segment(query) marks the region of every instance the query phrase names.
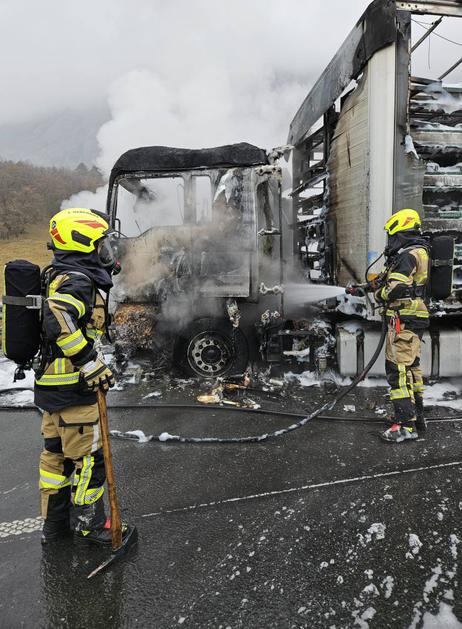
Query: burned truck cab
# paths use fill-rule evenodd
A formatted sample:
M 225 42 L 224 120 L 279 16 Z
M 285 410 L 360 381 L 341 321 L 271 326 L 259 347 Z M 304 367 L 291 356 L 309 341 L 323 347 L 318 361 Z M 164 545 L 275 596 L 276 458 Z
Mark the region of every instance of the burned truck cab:
M 107 209 L 112 226 L 117 234 L 116 244 L 123 272 L 116 278 L 112 304 L 116 326 L 116 354 L 122 361 L 136 354 L 151 360 L 160 370 L 175 365 L 188 375 L 213 376 L 244 371 L 249 359 L 249 339 L 254 333 L 254 322 L 267 312 L 282 316 L 282 291 L 278 289 L 282 281 L 281 201 L 281 169 L 265 151 L 250 144 L 242 143 L 217 148 L 194 150 L 157 146 L 132 149 L 121 155 L 112 169 L 109 185 Z

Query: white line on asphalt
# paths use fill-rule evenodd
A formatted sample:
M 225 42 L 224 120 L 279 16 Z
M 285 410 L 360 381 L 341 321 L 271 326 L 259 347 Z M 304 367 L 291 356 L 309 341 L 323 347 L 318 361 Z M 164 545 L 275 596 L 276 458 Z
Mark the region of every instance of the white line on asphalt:
M 454 462 L 432 465 L 424 467 L 413 468 L 373 474 L 336 480 L 290 488 L 238 497 L 228 498 L 205 503 L 201 503 L 173 509 L 149 513 L 140 515 L 144 518 L 153 517 L 168 514 L 191 511 L 231 503 L 251 500 L 282 495 L 297 492 L 337 485 L 356 483 L 368 480 L 432 470 L 453 467 L 457 467 L 462 465 L 462 461 L 454 461 Z
M 9 522 L 0 522 L 0 538 L 3 538 L 14 535 L 18 535 L 30 533 L 41 530 L 43 525 L 43 518 L 41 516 L 34 518 L 26 518 L 22 520 L 16 520 Z

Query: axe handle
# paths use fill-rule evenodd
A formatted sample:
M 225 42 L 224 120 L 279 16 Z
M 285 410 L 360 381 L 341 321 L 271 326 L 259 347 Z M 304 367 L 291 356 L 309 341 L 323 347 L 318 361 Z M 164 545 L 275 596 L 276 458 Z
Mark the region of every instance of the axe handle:
M 112 550 L 116 551 L 122 546 L 122 530 L 120 512 L 117 497 L 111 450 L 109 432 L 106 397 L 102 390 L 98 389 L 97 394 L 97 398 L 104 459 L 109 497 L 111 522 Z

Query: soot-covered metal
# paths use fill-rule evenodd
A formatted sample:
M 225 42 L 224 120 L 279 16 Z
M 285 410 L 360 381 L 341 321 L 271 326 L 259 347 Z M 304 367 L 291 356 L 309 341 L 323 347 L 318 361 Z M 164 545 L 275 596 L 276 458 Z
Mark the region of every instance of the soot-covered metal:
M 280 287 L 282 275 L 281 183 L 281 168 L 273 162 L 281 155 L 271 155 L 252 145 L 242 143 L 213 149 L 189 150 L 161 147 L 146 147 L 128 151 L 117 161 L 112 173 L 108 208 L 112 224 L 117 227 L 120 221 L 125 236 L 116 241 L 124 271 L 117 279 L 114 292 L 116 319 L 119 328 L 118 339 L 119 355 L 127 358 L 135 348 L 165 354 L 159 344 L 174 348 L 173 359 L 190 367 L 187 371 L 200 375 L 218 375 L 223 372 L 245 368 L 249 357 L 248 337 L 255 334 L 254 324 L 266 310 L 281 313 L 283 298 Z M 143 328 L 141 335 L 142 343 L 137 344 L 138 334 L 132 334 L 137 325 Z

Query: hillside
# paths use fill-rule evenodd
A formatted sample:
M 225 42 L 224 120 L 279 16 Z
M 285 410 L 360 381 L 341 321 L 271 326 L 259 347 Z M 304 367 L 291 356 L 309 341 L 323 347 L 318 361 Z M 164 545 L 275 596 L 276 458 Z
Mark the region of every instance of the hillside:
M 30 225 L 27 229 L 25 233 L 17 237 L 11 238 L 6 241 L 0 241 L 0 258 L 1 278 L 0 282 L 1 294 L 3 294 L 4 286 L 4 276 L 3 269 L 5 264 L 10 261 L 17 259 L 26 259 L 43 267 L 49 264 L 52 256 L 46 245 L 50 239 L 47 226 L 34 226 Z
M 49 241 L 48 225 L 50 217 L 59 210 L 63 200 L 82 190 L 94 190 L 103 183 L 101 177 L 96 169 L 88 170 L 83 164 L 75 169 L 37 167 L 25 162 L 0 161 L 0 267 L 2 271 L 0 285 L 3 294 L 3 266 L 8 261 L 22 258 L 38 264 L 42 267 L 49 263 L 51 256 L 45 244 Z
M 25 233 L 30 226 L 46 226 L 51 216 L 59 210 L 63 200 L 82 190 L 94 190 L 103 183 L 99 172 L 95 169 L 90 170 L 82 164 L 73 170 L 61 168 L 36 167 L 26 162 L 0 161 L 0 241 L 9 240 Z

